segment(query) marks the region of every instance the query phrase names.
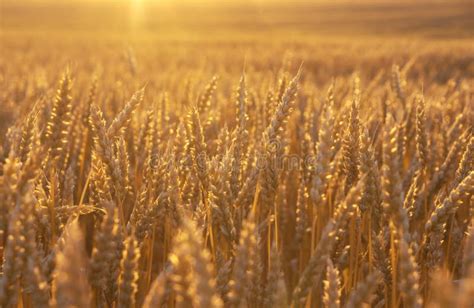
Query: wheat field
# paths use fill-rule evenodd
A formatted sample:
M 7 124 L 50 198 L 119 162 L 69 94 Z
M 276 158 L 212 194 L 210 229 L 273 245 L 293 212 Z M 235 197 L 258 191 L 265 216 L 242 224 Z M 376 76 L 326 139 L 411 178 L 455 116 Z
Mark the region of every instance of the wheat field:
M 370 2 L 249 1 L 245 2 L 122 0 L 54 2 L 47 0 L 3 0 L 0 9 L 0 307 L 147 307 L 349 307 L 474 307 L 474 139 L 473 135 L 474 13 L 470 1 Z

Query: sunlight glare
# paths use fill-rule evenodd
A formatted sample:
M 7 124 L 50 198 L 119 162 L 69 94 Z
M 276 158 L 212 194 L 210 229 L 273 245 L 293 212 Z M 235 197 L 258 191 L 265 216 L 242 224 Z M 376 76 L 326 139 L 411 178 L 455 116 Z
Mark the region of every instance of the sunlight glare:
M 134 29 L 138 28 L 143 18 L 144 8 L 144 0 L 130 0 L 130 23 L 132 28 Z

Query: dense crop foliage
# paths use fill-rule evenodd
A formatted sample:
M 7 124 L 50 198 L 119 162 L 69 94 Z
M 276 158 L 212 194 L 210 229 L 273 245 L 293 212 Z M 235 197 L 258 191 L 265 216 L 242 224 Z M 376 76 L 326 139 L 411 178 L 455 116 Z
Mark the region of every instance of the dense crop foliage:
M 0 61 L 0 307 L 364 307 L 472 307 L 474 295 L 474 236 L 473 232 L 474 154 L 472 85 L 474 74 L 472 44 L 463 39 L 411 39 L 398 33 L 388 37 L 313 36 L 303 31 L 291 39 L 234 27 L 227 36 L 188 38 L 135 33 L 123 43 L 118 32 L 88 36 L 72 29 L 27 31 L 12 27 L 1 34 L 2 54 Z

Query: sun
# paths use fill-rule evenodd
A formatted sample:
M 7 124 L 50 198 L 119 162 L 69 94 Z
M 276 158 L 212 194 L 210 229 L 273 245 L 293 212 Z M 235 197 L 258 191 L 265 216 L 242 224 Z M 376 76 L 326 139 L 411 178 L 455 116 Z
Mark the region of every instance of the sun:
M 145 0 L 130 0 L 130 18 L 131 26 L 135 28 L 139 26 L 139 25 L 143 19 L 144 15 L 144 4 Z

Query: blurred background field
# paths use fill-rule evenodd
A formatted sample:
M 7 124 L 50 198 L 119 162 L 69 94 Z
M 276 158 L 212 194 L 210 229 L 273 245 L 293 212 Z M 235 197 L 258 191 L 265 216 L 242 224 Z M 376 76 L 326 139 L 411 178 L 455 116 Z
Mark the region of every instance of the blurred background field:
M 472 1 L 439 1 L 433 0 L 411 1 L 278 1 L 267 0 L 221 1 L 130 0 L 117 0 L 113 1 L 101 0 L 92 1 L 78 0 L 66 1 L 2 0 L 2 28 L 7 33 L 11 31 L 29 33 L 40 31 L 57 34 L 65 32 L 72 34 L 127 34 L 139 27 L 140 33 L 162 38 L 185 40 L 214 39 L 227 41 L 238 38 L 257 38 L 261 40 L 277 39 L 286 41 L 303 36 L 390 36 L 403 36 L 413 38 L 439 38 L 450 39 L 471 38 L 474 33 L 473 5 Z
M 459 71 L 470 78 L 473 74 L 473 59 L 474 9 L 471 1 L 227 1 L 167 0 L 163 1 L 143 0 L 120 1 L 102 0 L 97 1 L 1 0 L 0 36 L 2 72 L 15 61 L 11 58 L 22 57 L 22 63 L 29 69 L 46 64 L 61 67 L 73 63 L 89 66 L 89 72 L 109 61 L 127 66 L 127 54 L 132 53 L 142 78 L 150 79 L 149 73 L 163 72 L 185 66 L 214 73 L 223 70 L 235 72 L 241 70 L 245 61 L 249 67 L 278 69 L 281 59 L 289 54 L 297 61 L 305 61 L 305 68 L 313 73 L 323 83 L 332 77 L 351 74 L 357 70 L 364 76 L 373 77 L 381 67 L 389 68 L 395 62 L 402 64 L 417 56 L 416 67 L 437 74 L 434 79 L 443 82 L 458 75 Z M 408 78 L 418 76 L 416 68 Z

